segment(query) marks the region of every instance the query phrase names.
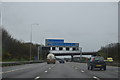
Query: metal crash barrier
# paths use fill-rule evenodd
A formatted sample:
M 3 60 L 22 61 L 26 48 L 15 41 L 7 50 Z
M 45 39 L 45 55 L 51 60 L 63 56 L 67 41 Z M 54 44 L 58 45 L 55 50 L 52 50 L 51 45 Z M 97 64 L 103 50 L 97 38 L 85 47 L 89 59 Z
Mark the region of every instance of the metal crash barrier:
M 12 66 L 17 65 L 28 64 L 39 63 L 43 63 L 45 61 L 41 60 L 36 60 L 34 61 L 21 61 L 9 62 L 0 62 L 1 65 L 4 66 Z

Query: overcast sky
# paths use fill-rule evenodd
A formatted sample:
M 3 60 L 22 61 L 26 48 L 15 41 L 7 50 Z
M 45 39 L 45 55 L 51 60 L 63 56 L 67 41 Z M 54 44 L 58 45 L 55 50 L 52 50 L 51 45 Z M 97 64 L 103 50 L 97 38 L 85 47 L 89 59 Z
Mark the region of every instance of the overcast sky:
M 10 2 L 12 3 L 4 3 L 2 4 L 3 14 L 3 25 L 5 29 L 7 29 L 10 34 L 15 38 L 19 40 L 21 40 L 25 42 L 29 42 L 30 40 L 30 33 L 31 25 L 34 24 L 40 24 L 38 25 L 33 25 L 32 28 L 32 32 L 33 37 L 32 38 L 32 42 L 37 43 L 44 43 L 44 39 L 47 38 L 64 38 L 66 42 L 67 41 L 72 42 L 76 42 L 80 44 L 80 48 L 81 46 L 83 49 L 83 51 L 95 51 L 99 50 L 101 46 L 104 46 L 109 43 L 114 43 L 118 42 L 118 8 L 117 3 L 111 2 L 96 2 L 98 3 L 92 2 L 66 2 L 62 3 L 58 2 L 57 3 L 53 2 L 48 3 L 50 2 L 45 3 L 41 2 L 35 3 L 36 2 L 32 3 L 27 2 L 22 3 L 16 2 L 17 3 Z

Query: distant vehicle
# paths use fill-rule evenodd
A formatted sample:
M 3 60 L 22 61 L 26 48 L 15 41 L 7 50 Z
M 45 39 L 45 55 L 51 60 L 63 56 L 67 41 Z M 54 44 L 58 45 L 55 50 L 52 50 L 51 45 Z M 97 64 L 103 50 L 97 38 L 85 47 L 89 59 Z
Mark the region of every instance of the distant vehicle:
M 64 63 L 66 62 L 62 59 L 58 61 L 60 62 L 58 63 Z
M 108 57 L 106 61 L 109 62 L 113 62 L 113 58 L 109 57 Z
M 51 64 L 49 63 L 55 64 L 56 63 L 56 59 L 54 55 L 54 54 L 51 53 L 47 55 L 47 64 Z
M 69 60 L 66 60 L 67 63 Z
M 92 57 L 88 60 L 87 64 L 88 68 L 89 71 L 89 69 L 93 70 L 95 68 L 100 68 L 101 71 L 102 69 L 106 70 L 106 62 L 105 62 L 103 57 L 97 56 L 96 57 Z

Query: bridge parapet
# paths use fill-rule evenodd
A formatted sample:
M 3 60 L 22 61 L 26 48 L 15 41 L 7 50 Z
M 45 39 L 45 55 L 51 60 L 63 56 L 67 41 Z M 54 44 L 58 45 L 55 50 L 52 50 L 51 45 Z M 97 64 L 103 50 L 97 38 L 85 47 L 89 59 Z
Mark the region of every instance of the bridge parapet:
M 52 53 L 55 54 L 56 56 L 60 56 L 71 55 L 80 55 L 80 52 L 75 52 L 77 53 Z M 96 52 L 82 52 L 82 55 L 91 55 L 95 56 L 99 54 Z
M 81 51 L 50 51 L 50 53 L 61 54 L 66 54 L 64 53 L 70 54 L 75 53 L 79 53 Z

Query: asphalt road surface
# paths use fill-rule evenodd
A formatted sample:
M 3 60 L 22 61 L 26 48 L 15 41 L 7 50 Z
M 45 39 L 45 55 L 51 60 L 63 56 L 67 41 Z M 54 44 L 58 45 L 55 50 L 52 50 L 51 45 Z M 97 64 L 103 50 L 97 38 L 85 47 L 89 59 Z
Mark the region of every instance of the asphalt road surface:
M 31 64 L 20 65 L 14 66 L 4 67 L 2 68 L 2 72 L 0 72 L 0 74 L 2 74 L 3 79 L 8 78 L 12 78 L 10 79 L 17 78 L 15 79 L 19 78 L 23 80 L 23 78 L 31 78 L 35 80 L 38 80 L 44 78 L 75 78 L 93 80 L 102 80 L 103 78 L 107 80 L 110 79 L 114 79 L 119 80 L 117 79 L 118 77 L 118 71 L 119 73 L 118 67 L 108 66 L 107 65 L 107 69 L 106 71 L 97 69 L 90 71 L 92 70 L 87 70 L 87 65 L 84 63 L 67 62 L 66 62 L 62 64 L 61 64 L 57 62 L 56 64 L 39 63 Z

